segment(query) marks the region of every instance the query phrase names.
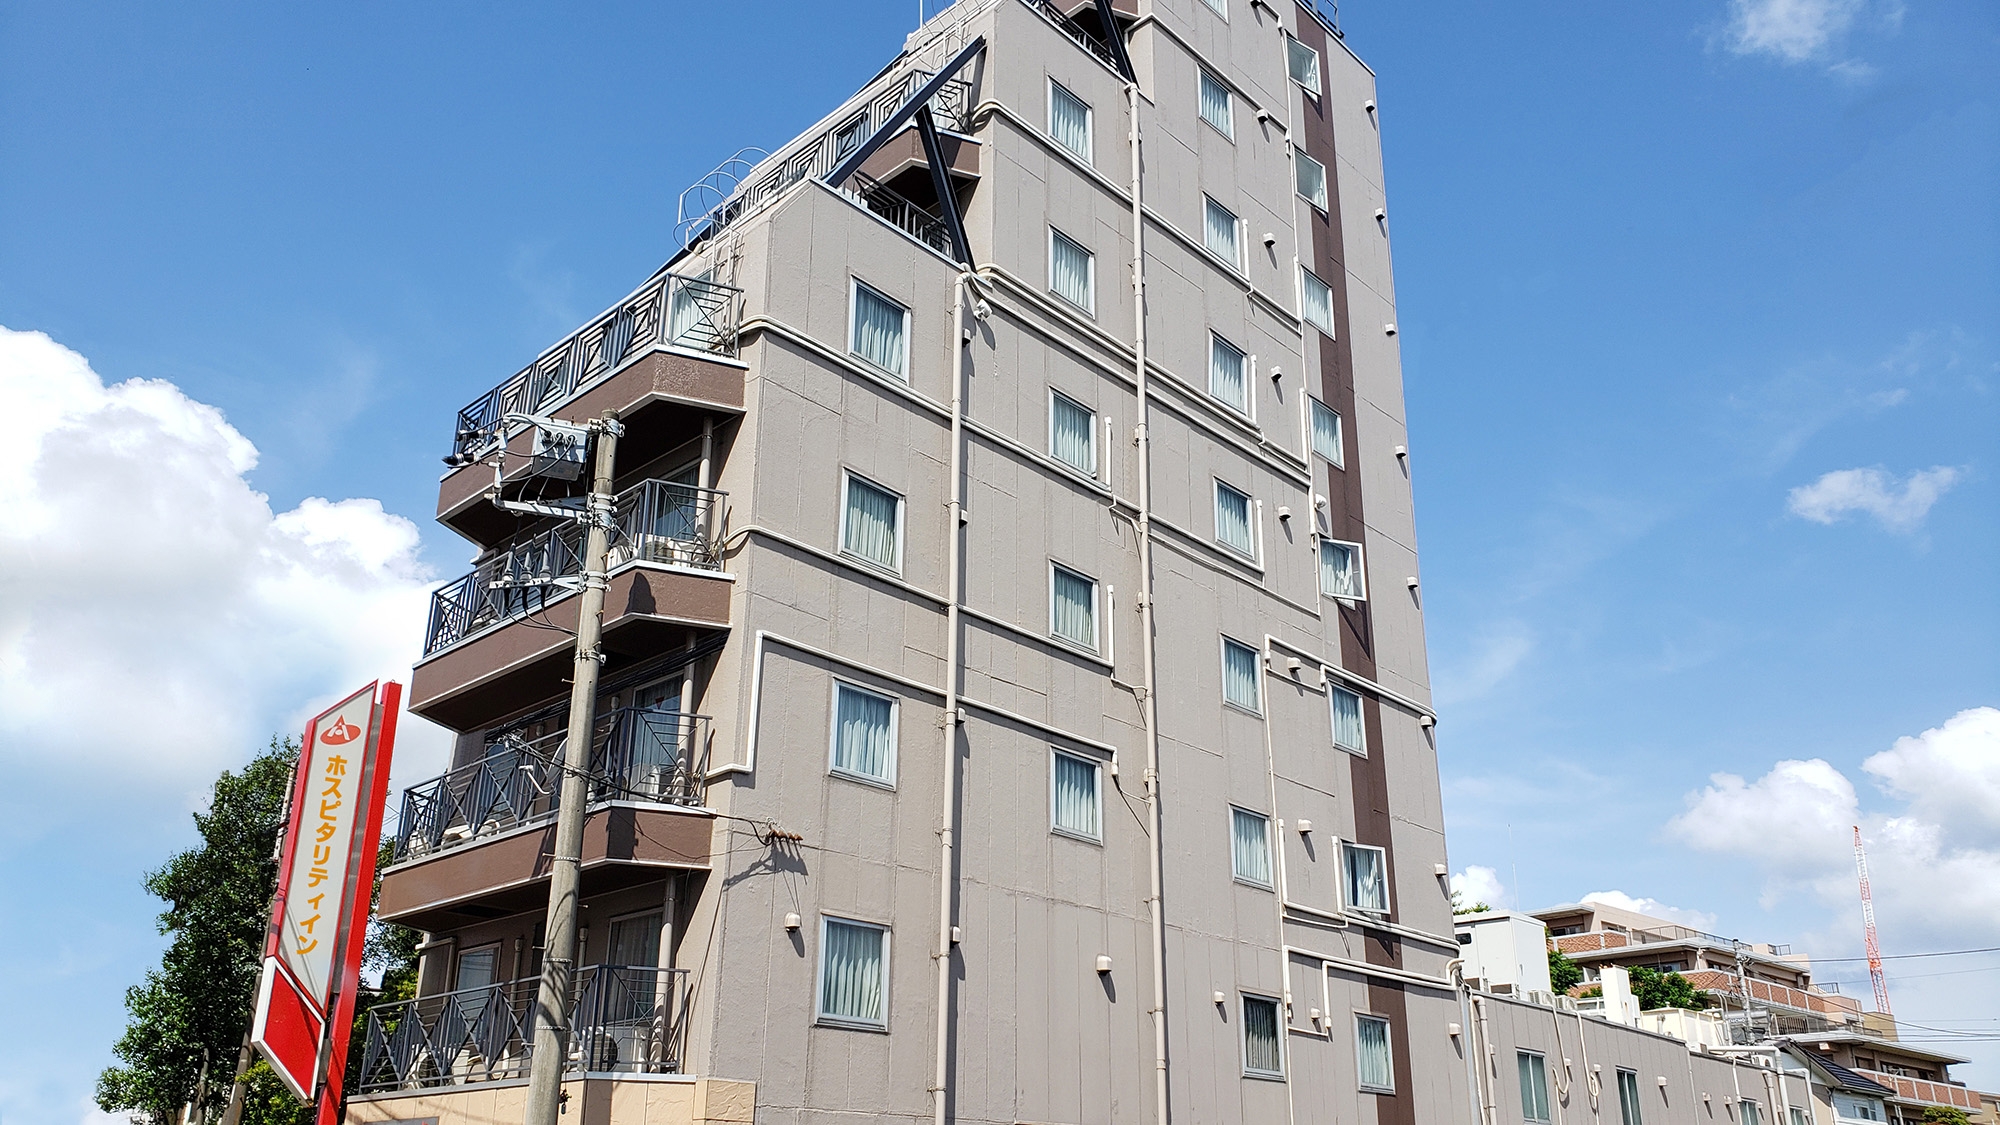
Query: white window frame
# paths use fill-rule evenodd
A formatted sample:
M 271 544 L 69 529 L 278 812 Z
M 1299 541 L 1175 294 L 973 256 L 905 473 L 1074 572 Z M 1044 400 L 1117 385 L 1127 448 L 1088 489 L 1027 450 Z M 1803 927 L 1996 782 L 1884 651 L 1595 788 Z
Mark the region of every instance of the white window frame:
M 1363 550 L 1361 544 L 1328 536 L 1318 536 L 1317 551 L 1323 554 L 1327 544 L 1351 548 L 1353 554 L 1355 579 L 1359 589 L 1357 593 L 1350 595 L 1337 594 L 1326 590 L 1323 579 L 1320 587 L 1322 596 L 1336 599 L 1346 603 L 1360 603 L 1368 600 L 1367 587 Z M 1321 564 L 1323 575 L 1323 560 Z
M 1328 683 L 1329 718 L 1332 741 L 1336 749 L 1364 758 L 1368 756 L 1366 741 L 1365 697 L 1358 692 L 1337 683 Z M 1343 745 L 1338 738 L 1338 727 L 1334 717 L 1333 704 L 1337 692 L 1357 699 L 1357 711 L 1362 727 L 1362 745 L 1355 747 Z
M 823 1026 L 887 1032 L 889 1024 L 892 976 L 891 959 L 893 934 L 890 926 L 883 923 L 823 912 L 820 916 L 819 946 L 817 951 L 814 990 L 815 1024 Z M 826 1013 L 823 1009 L 827 943 L 829 922 L 876 930 L 882 934 L 881 974 L 882 1017 L 879 1022 Z
M 1081 473 L 1094 480 L 1099 476 L 1098 466 L 1099 456 L 1096 434 L 1099 421 L 1096 411 L 1061 391 L 1051 387 L 1050 392 L 1048 435 L 1048 446 L 1050 458 L 1071 471 Z M 1075 465 L 1056 454 L 1056 432 L 1054 424 L 1059 400 L 1082 411 L 1089 417 L 1090 467 Z
M 856 277 L 851 276 L 848 345 L 849 355 L 872 369 L 906 383 L 910 382 L 912 319 L 911 306 Z M 901 352 L 900 359 L 902 371 L 882 367 L 865 357 L 859 350 L 858 319 L 859 294 L 863 289 L 881 300 L 902 310 Z
M 1316 98 L 1323 93 L 1323 62 L 1320 52 L 1287 33 L 1285 37 L 1287 42 L 1287 72 L 1289 78 Z M 1295 49 L 1309 53 L 1312 59 L 1312 82 L 1309 84 L 1293 73 L 1293 60 L 1295 56 Z
M 1085 755 L 1062 750 L 1051 746 L 1049 773 L 1049 820 L 1051 833 L 1072 839 L 1101 845 L 1103 841 L 1104 808 L 1103 797 L 1103 763 L 1099 760 Z M 1093 835 L 1060 824 L 1057 819 L 1056 798 L 1056 775 L 1057 761 L 1061 757 L 1086 764 L 1091 768 L 1093 777 L 1093 794 L 1098 832 Z
M 1228 21 L 1227 0 L 1203 0 L 1208 7 L 1226 21 Z
M 1048 283 L 1050 292 L 1066 303 L 1094 318 L 1096 313 L 1095 302 L 1095 253 L 1082 243 L 1050 225 Z M 1085 276 L 1085 302 L 1081 303 L 1074 301 L 1057 287 L 1055 273 L 1057 240 L 1067 242 L 1084 256 L 1086 265 Z
M 1540 1051 L 1517 1049 L 1517 1079 L 1522 1097 L 1522 1119 L 1526 1125 L 1547 1125 L 1552 1120 L 1550 1106 L 1549 1084 L 1547 1070 L 1547 1056 Z M 1526 1094 L 1527 1086 L 1519 1081 L 1520 1059 L 1533 1058 L 1541 1061 L 1540 1082 L 1536 1100 L 1542 1111 L 1542 1116 L 1536 1117 L 1529 1116 Z
M 1066 86 L 1051 76 L 1048 80 L 1048 106 L 1047 133 L 1057 146 L 1088 164 L 1094 166 L 1094 110 L 1091 105 Z M 1085 151 L 1079 152 L 1071 148 L 1058 137 L 1055 130 L 1055 108 L 1059 91 L 1083 108 L 1083 126 Z
M 1270 844 L 1270 816 L 1252 809 L 1245 809 L 1240 805 L 1230 805 L 1230 879 L 1247 887 L 1255 887 L 1260 891 L 1276 891 L 1278 887 L 1278 860 Z M 1271 872 L 1269 879 L 1257 879 L 1236 870 L 1236 818 L 1239 814 L 1245 817 L 1255 817 L 1264 824 L 1264 869 Z
M 1616 1069 L 1615 1079 L 1618 1090 L 1620 1105 L 1620 1125 L 1643 1125 L 1643 1116 L 1636 1070 L 1621 1067 Z M 1626 1100 L 1629 1082 L 1630 1100 Z M 1800 1125 L 1796 1121 L 1789 1125 Z M 1797 1107 L 1793 1107 L 1794 1112 L 1797 1113 Z
M 1220 134 L 1233 142 L 1234 136 L 1234 94 L 1229 85 L 1205 68 L 1198 68 L 1197 116 Z M 1219 124 L 1203 111 L 1203 96 L 1210 82 L 1223 96 L 1224 122 Z
M 1393 899 L 1389 885 L 1389 875 L 1386 859 L 1386 847 L 1364 844 L 1351 840 L 1343 839 L 1339 841 L 1340 886 L 1343 908 L 1353 912 L 1383 917 L 1390 916 Z M 1346 853 L 1351 849 L 1357 851 L 1370 851 L 1379 854 L 1385 904 L 1379 908 L 1363 906 L 1353 902 L 1353 890 Z
M 1370 1012 L 1354 1012 L 1355 1033 L 1354 1037 L 1357 1080 L 1358 1087 L 1362 1092 L 1389 1094 L 1396 1093 L 1394 1069 L 1393 1024 L 1389 1018 Z M 1387 1058 L 1389 1081 L 1387 1085 L 1373 1085 L 1361 1080 L 1362 1067 L 1360 1026 L 1363 1021 L 1382 1024 L 1384 1030 L 1383 1041 Z
M 1224 634 L 1221 638 L 1220 656 L 1223 688 L 1222 697 L 1226 707 L 1262 718 L 1262 700 L 1263 658 L 1262 653 L 1256 646 L 1250 645 Z M 1253 674 L 1252 683 L 1255 700 L 1254 706 L 1231 700 L 1228 695 L 1228 655 L 1232 648 L 1248 652 L 1253 656 Z
M 1286 1077 L 1288 1027 L 1282 998 L 1246 991 L 1239 991 L 1239 1020 L 1242 1026 L 1239 1035 L 1242 1074 L 1249 1078 L 1284 1081 Z M 1278 1067 L 1275 1071 L 1253 1068 L 1248 1057 L 1248 1028 L 1247 1007 L 1252 1002 L 1270 1005 L 1275 1017 L 1275 1034 L 1278 1056 Z
M 1235 272 L 1244 273 L 1244 243 L 1242 218 L 1235 211 L 1223 205 L 1211 195 L 1203 193 L 1204 203 L 1202 221 L 1203 237 L 1202 246 L 1214 258 L 1225 261 Z M 1208 212 L 1211 207 L 1229 215 L 1232 222 L 1234 254 L 1227 257 L 1210 245 L 1208 240 L 1209 236 Z
M 1251 354 L 1211 328 L 1208 369 L 1208 394 L 1212 400 L 1221 404 L 1241 417 L 1252 418 L 1254 397 Z M 1218 346 L 1234 353 L 1240 361 L 1239 368 L 1241 403 L 1231 402 L 1217 393 L 1217 374 L 1216 357 Z
M 486 986 L 472 986 L 488 988 L 508 983 L 500 977 L 502 966 L 499 958 L 500 942 L 496 940 L 475 945 L 460 947 L 454 951 L 451 966 L 452 990 L 457 991 L 460 987 L 459 981 L 464 959 L 469 956 L 482 953 L 492 953 L 492 978 Z
M 1344 437 L 1343 420 L 1341 414 L 1319 398 L 1308 394 L 1307 419 L 1307 443 L 1312 452 L 1336 467 L 1344 469 Z M 1335 447 L 1331 455 L 1318 448 L 1317 439 L 1316 412 L 1322 410 L 1332 418 Z
M 852 680 L 835 676 L 829 706 L 828 774 L 832 776 L 894 791 L 898 775 L 900 732 L 900 701 L 897 697 L 862 685 Z M 889 703 L 889 743 L 885 777 L 872 775 L 838 765 L 838 756 L 840 732 L 839 713 L 840 692 L 843 688 Z
M 1295 170 L 1294 180 L 1295 194 L 1306 201 L 1322 214 L 1328 213 L 1329 207 L 1330 191 L 1326 166 L 1301 150 L 1294 148 Z M 1319 193 L 1317 197 L 1306 194 L 1300 181 L 1299 171 L 1307 164 L 1319 169 Z
M 1233 554 L 1255 562 L 1257 534 L 1256 521 L 1256 505 L 1250 494 L 1227 483 L 1218 478 L 1214 478 L 1216 486 L 1215 503 L 1215 541 Z M 1246 522 L 1249 541 L 1248 545 L 1241 546 L 1231 543 L 1222 536 L 1222 493 L 1223 489 L 1243 498 L 1247 517 Z
M 895 563 L 888 571 L 900 576 L 903 571 L 907 496 L 859 473 L 843 468 L 838 511 L 838 551 L 843 557 L 878 571 L 885 570 L 884 565 L 878 561 L 851 549 L 847 539 L 847 517 L 850 482 L 856 481 L 896 498 L 895 537 Z
M 1051 560 L 1049 570 L 1049 635 L 1051 639 L 1068 647 L 1078 648 L 1093 654 L 1100 652 L 1101 637 L 1100 622 L 1101 585 L 1098 580 L 1074 568 Z M 1087 644 L 1059 633 L 1056 628 L 1056 575 L 1058 570 L 1088 583 L 1091 591 L 1090 606 L 1091 639 Z
M 1301 264 L 1299 290 L 1300 318 L 1331 339 L 1337 339 L 1333 318 L 1333 297 L 1331 286 L 1310 269 Z M 1307 293 L 1310 283 L 1316 283 L 1327 290 L 1327 320 L 1323 323 L 1310 314 L 1310 306 L 1307 300 Z
M 653 917 L 661 920 L 661 925 L 664 926 L 664 910 L 662 905 L 656 905 L 649 908 L 644 907 L 612 917 L 605 924 L 606 943 L 604 957 L 609 958 L 611 950 L 611 938 L 613 929 L 620 924 L 647 917 Z M 608 960 L 600 963 L 612 964 Z

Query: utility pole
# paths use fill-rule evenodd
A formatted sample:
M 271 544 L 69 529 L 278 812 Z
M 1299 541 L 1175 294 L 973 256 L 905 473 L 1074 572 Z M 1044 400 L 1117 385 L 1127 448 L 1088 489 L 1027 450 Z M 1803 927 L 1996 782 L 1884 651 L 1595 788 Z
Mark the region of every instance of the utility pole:
M 603 658 L 600 642 L 610 532 L 615 525 L 613 482 L 617 439 L 621 431 L 615 411 L 607 411 L 591 426 L 596 444 L 592 484 L 584 516 L 587 528 L 568 727 L 565 742 L 556 835 L 551 865 L 543 966 L 536 1006 L 526 1125 L 557 1125 L 570 1036 L 569 1007 L 576 954 L 581 851 L 598 678 Z

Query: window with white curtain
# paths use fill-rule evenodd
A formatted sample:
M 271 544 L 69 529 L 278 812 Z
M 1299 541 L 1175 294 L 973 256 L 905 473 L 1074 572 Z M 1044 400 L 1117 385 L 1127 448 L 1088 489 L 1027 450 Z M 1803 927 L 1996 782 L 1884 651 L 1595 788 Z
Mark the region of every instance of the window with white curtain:
M 1199 111 L 1200 117 L 1226 136 L 1233 138 L 1233 117 L 1232 96 L 1227 86 L 1207 71 L 1201 71 L 1199 79 Z
M 1248 495 L 1218 480 L 1216 486 L 1216 539 L 1241 554 L 1254 558 L 1255 552 L 1251 524 L 1251 501 Z
M 887 1024 L 889 930 L 884 926 L 829 917 L 822 917 L 817 1017 L 823 1023 L 885 1029 Z
M 1246 353 L 1218 335 L 1211 333 L 1209 376 L 1209 391 L 1211 396 L 1239 413 L 1248 414 L 1248 361 Z
M 1788 1113 L 1789 1125 L 1808 1125 L 1808 1120 L 1803 1108 L 1796 1106 L 1791 1106 Z
M 1091 107 L 1062 85 L 1051 78 L 1049 85 L 1049 134 L 1057 143 L 1088 163 L 1093 160 L 1092 117 Z
M 714 266 L 689 276 L 675 276 L 670 283 L 668 338 L 673 345 L 706 349 L 719 335 L 718 326 L 712 323 L 702 301 L 715 292 L 711 287 L 716 272 Z
M 1357 1070 L 1359 1085 L 1363 1090 L 1373 1092 L 1395 1092 L 1389 1021 L 1380 1017 L 1365 1015 L 1355 1015 Z
M 1295 189 L 1297 194 L 1309 201 L 1321 211 L 1328 211 L 1327 175 L 1325 166 L 1302 151 L 1295 149 Z
M 1227 14 L 1227 0 L 1205 0 L 1206 5 L 1226 18 Z
M 1283 1065 L 1280 1002 L 1275 999 L 1244 994 L 1242 998 L 1243 1052 L 1243 1070 L 1252 1077 L 1283 1078 Z
M 1051 227 L 1050 258 L 1050 287 L 1057 295 L 1088 313 L 1094 314 L 1094 255 L 1080 244 Z
M 1311 271 L 1301 266 L 1301 304 L 1303 318 L 1329 337 L 1335 336 L 1332 292 L 1330 286 Z
M 1101 770 L 1096 761 L 1052 749 L 1052 827 L 1056 832 L 1095 841 L 1101 840 L 1101 799 L 1099 785 Z
M 1517 1053 L 1517 1065 L 1523 1120 L 1530 1123 L 1547 1123 L 1550 1119 L 1545 1057 L 1539 1053 L 1522 1051 Z
M 1333 742 L 1338 749 L 1366 756 L 1366 740 L 1361 697 L 1357 693 L 1330 683 L 1329 692 Z
M 1095 580 L 1057 564 L 1051 563 L 1051 633 L 1056 637 L 1092 651 L 1097 651 L 1097 634 L 1095 618 L 1097 594 L 1097 584 Z
M 1320 56 L 1316 50 L 1287 34 L 1287 53 L 1288 71 L 1291 79 L 1316 96 L 1321 93 Z
M 1242 267 L 1240 252 L 1239 221 L 1234 213 L 1210 197 L 1205 196 L 1204 238 L 1206 247 L 1239 271 Z
M 1269 819 L 1264 815 L 1232 806 L 1232 874 L 1238 880 L 1267 888 L 1272 886 L 1272 868 L 1269 837 Z
M 907 378 L 908 334 L 908 310 L 901 304 L 855 279 L 852 291 L 852 322 L 850 340 L 850 352 L 875 367 L 901 378 Z
M 840 549 L 844 553 L 892 570 L 900 570 L 900 528 L 903 505 L 902 497 L 850 473 L 846 478 L 844 518 L 842 522 Z
M 1638 1077 L 1636 1071 L 1621 1068 L 1617 1070 L 1617 1085 L 1621 1116 L 1621 1125 L 1643 1125 L 1639 1092 Z M 1797 1107 L 1793 1107 L 1794 1119 L 1790 1125 L 1803 1125 L 1802 1115 Z
M 897 704 L 895 699 L 842 682 L 836 682 L 831 747 L 831 768 L 834 773 L 892 785 L 895 778 Z
M 1388 913 L 1389 903 L 1386 882 L 1386 854 L 1383 848 L 1344 842 L 1341 846 L 1347 906 L 1352 909 L 1376 913 Z
M 1312 451 L 1337 466 L 1344 465 L 1344 441 L 1342 433 L 1340 415 L 1315 397 L 1310 399 Z
M 1360 547 L 1355 544 L 1322 537 L 1320 541 L 1320 591 L 1325 596 L 1355 601 L 1365 600 L 1365 584 L 1362 576 Z
M 1060 393 L 1051 390 L 1050 454 L 1058 460 L 1088 475 L 1096 476 L 1095 434 L 1097 417 L 1090 409 Z
M 1255 713 L 1261 713 L 1259 665 L 1259 653 L 1257 649 L 1225 637 L 1223 641 L 1223 693 L 1225 702 Z

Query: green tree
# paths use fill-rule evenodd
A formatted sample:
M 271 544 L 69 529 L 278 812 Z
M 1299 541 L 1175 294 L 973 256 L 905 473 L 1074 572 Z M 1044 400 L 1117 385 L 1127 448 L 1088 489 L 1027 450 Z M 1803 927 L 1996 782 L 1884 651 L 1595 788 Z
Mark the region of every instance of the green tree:
M 1476 902 L 1468 906 L 1462 904 L 1462 892 L 1458 890 L 1452 890 L 1450 898 L 1453 916 L 1456 916 L 1493 911 L 1493 907 L 1483 902 Z
M 1583 970 L 1557 948 L 1550 946 L 1548 950 L 1548 965 L 1553 992 L 1565 993 L 1583 980 Z
M 1671 971 L 1664 973 L 1648 967 L 1635 967 L 1628 970 L 1633 993 L 1643 1011 L 1661 1008 L 1705 1009 L 1712 1003 L 1706 993 L 1698 990 L 1679 972 Z
M 1932 1105 L 1924 1107 L 1920 1120 L 1927 1125 L 1968 1125 L 1968 1116 L 1964 1110 L 1949 1106 Z
M 127 992 L 128 1028 L 112 1049 L 119 1063 L 100 1074 L 95 1099 L 104 1112 L 123 1113 L 159 1125 L 177 1120 L 182 1107 L 194 1098 L 204 1059 L 208 1066 L 203 1114 L 217 1111 L 227 1099 L 240 1047 L 251 1016 L 276 872 L 273 855 L 298 754 L 296 743 L 276 740 L 239 772 L 224 771 L 214 784 L 206 812 L 194 814 L 200 844 L 178 854 L 146 878 L 146 889 L 169 905 L 159 917 L 159 931 L 172 937 L 159 965 Z M 306 1120 L 310 1112 L 293 1101 L 293 1115 L 272 1112 L 244 1118 L 259 1125 Z

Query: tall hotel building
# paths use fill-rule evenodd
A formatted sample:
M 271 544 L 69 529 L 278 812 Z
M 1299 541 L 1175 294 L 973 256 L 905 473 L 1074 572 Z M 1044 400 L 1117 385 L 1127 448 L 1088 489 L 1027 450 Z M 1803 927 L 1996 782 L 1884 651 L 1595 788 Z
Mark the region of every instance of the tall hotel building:
M 1435 1122 L 1470 1115 L 1426 661 L 1374 77 L 1318 12 L 1293 0 L 962 0 L 926 22 L 876 77 L 788 145 L 730 161 L 683 197 L 682 241 L 660 273 L 460 413 L 437 518 L 478 547 L 477 569 L 436 594 L 410 709 L 459 732 L 452 771 L 405 792 L 379 914 L 425 932 L 419 997 L 374 1011 L 349 1121 L 512 1121 L 522 1116 L 578 606 L 578 525 L 502 510 L 503 497 L 559 506 L 588 487 L 536 458 L 528 415 L 622 422 L 582 888 L 582 938 L 565 1120 L 581 1122 Z

